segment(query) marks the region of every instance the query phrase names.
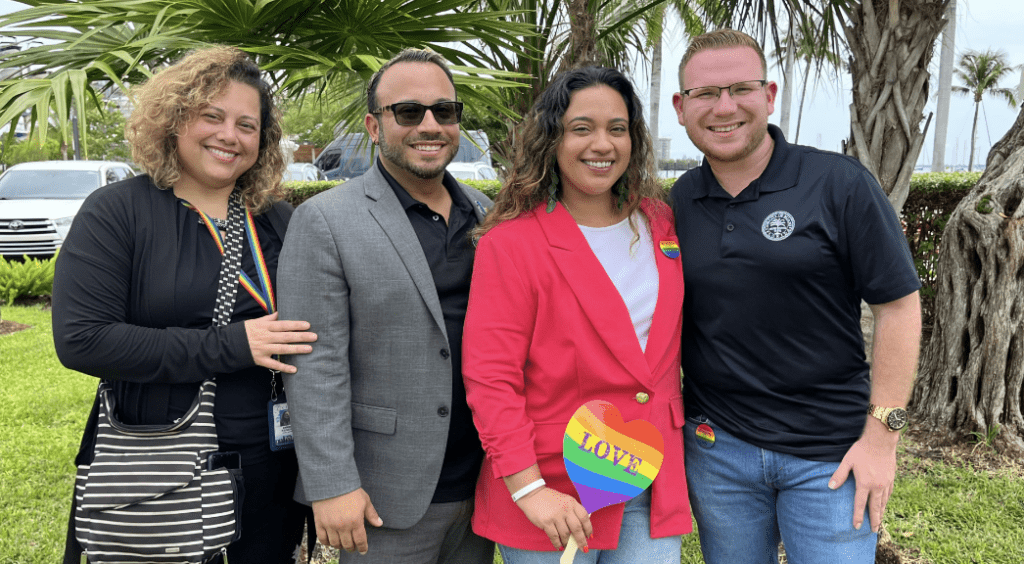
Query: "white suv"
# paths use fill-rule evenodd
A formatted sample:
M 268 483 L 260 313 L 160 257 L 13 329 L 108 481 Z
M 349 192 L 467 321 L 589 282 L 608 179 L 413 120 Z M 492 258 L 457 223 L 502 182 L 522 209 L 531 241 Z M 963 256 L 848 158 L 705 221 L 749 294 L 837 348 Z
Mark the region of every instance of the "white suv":
M 493 167 L 483 162 L 465 163 L 467 162 L 451 162 L 446 166 L 447 171 L 457 179 L 462 180 L 497 180 L 497 174 Z
M 125 163 L 106 161 L 41 161 L 18 164 L 11 167 L 0 176 L 0 256 L 7 258 L 19 258 L 25 255 L 34 258 L 48 258 L 54 255 L 64 241 L 75 215 L 88 195 L 101 186 L 135 176 L 135 172 Z

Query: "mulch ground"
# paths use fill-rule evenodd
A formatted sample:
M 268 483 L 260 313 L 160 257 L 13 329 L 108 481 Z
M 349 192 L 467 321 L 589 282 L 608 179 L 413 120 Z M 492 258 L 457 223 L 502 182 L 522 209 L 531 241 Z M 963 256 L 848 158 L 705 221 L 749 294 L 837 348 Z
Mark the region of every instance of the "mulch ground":
M 9 334 L 13 333 L 30 328 L 31 326 L 22 324 L 7 320 L 0 320 L 0 336 Z
M 42 297 L 22 298 L 18 298 L 14 300 L 14 305 L 23 306 L 43 305 L 44 309 L 49 309 L 51 306 L 51 300 L 50 296 L 40 296 Z M 0 336 L 9 334 L 31 328 L 31 326 L 18 323 L 8 320 L 0 320 Z

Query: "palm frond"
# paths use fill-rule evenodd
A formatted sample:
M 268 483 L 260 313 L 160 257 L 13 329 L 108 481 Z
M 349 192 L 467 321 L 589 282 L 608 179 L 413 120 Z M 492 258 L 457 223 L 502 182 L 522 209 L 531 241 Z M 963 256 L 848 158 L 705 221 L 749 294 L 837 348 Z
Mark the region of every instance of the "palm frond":
M 473 0 L 330 0 L 99 0 L 84 2 L 61 0 L 38 0 L 24 3 L 31 7 L 0 17 L 0 30 L 6 35 L 29 38 L 42 42 L 0 59 L 0 68 L 10 69 L 11 78 L 0 82 L 0 125 L 19 118 L 31 107 L 30 123 L 52 116 L 65 139 L 72 107 L 84 121 L 86 104 L 95 104 L 100 93 L 140 83 L 159 68 L 194 48 L 210 44 L 233 44 L 252 55 L 285 97 L 345 98 L 387 59 L 406 47 L 429 47 L 445 56 L 457 70 L 457 86 L 460 96 L 481 102 L 499 100 L 498 90 L 521 87 L 526 75 L 510 71 L 494 71 L 501 59 L 495 54 L 513 52 L 533 57 L 532 28 L 518 21 L 519 10 L 478 11 L 470 9 Z M 457 48 L 463 41 L 478 42 L 484 47 L 474 50 Z M 357 102 L 343 112 L 350 118 L 360 113 Z M 507 106 L 495 105 L 496 110 L 514 118 L 515 114 Z M 30 90 L 18 86 L 28 78 L 33 81 Z

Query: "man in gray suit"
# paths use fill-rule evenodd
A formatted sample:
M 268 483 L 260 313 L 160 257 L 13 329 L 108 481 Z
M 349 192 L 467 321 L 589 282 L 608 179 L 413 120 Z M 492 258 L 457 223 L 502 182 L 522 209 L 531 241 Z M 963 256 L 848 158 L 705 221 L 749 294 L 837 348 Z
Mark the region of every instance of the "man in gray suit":
M 407 49 L 385 64 L 368 83 L 365 123 L 370 139 L 379 146 L 380 158 L 366 174 L 309 199 L 292 216 L 277 272 L 281 319 L 306 319 L 320 338 L 312 354 L 291 358 L 298 371 L 284 377 L 300 469 L 298 495 L 313 505 L 319 542 L 344 549 L 339 559 L 364 563 L 492 563 L 494 544 L 472 533 L 470 523 L 475 485 L 483 453 L 466 401 L 461 371 L 461 344 L 474 252 L 469 236 L 491 203 L 485 195 L 457 182 L 445 169 L 458 150 L 462 102 L 457 102 L 454 82 L 443 58 L 431 51 Z

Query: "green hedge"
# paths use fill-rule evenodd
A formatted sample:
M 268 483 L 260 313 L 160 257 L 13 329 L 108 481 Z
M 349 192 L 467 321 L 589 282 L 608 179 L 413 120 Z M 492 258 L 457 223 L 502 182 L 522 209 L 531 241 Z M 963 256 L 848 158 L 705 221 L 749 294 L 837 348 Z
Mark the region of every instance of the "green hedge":
M 965 191 L 974 185 L 982 173 L 953 172 L 955 173 L 925 173 L 913 175 L 911 181 L 911 200 L 916 195 L 921 196 L 934 193 Z M 334 181 L 317 181 L 315 182 L 289 182 L 285 183 L 286 188 L 290 189 L 289 201 L 294 205 L 298 205 L 313 195 L 340 184 Z M 484 193 L 492 199 L 496 196 L 501 184 L 499 180 L 470 180 L 462 182 Z M 676 178 L 659 179 L 663 189 L 669 191 L 675 182 Z
M 340 184 L 338 181 L 309 181 L 297 182 L 293 181 L 284 183 L 285 188 L 289 190 L 289 194 L 286 199 L 293 205 L 297 206 L 306 200 L 320 192 L 325 191 Z M 501 185 L 499 180 L 464 180 L 463 182 L 468 185 L 483 192 L 489 197 L 493 199 L 496 195 Z
M 962 199 L 978 181 L 982 173 L 957 172 L 953 173 L 925 173 L 912 175 L 910 192 L 902 211 L 904 227 L 910 249 L 922 283 L 921 296 L 923 327 L 930 328 L 934 319 L 934 302 L 936 291 L 940 238 L 951 214 Z
M 320 192 L 325 191 L 339 184 L 339 182 L 331 181 L 290 181 L 283 184 L 288 193 L 287 200 L 295 207 L 307 199 Z
M 941 232 L 956 205 L 977 181 L 981 173 L 925 173 L 912 176 L 910 194 L 903 210 L 906 233 L 924 286 L 922 294 L 926 322 L 930 320 L 932 300 L 934 296 L 935 270 L 938 259 L 938 244 Z M 19 297 L 49 295 L 52 290 L 54 259 L 42 260 L 8 261 L 0 258 L 0 299 L 9 304 Z M 339 184 L 333 181 L 289 182 L 284 185 L 290 190 L 288 200 L 295 206 L 314 195 Z M 483 192 L 493 199 L 500 187 L 500 182 L 495 180 L 478 180 L 465 183 Z M 669 190 L 676 179 L 661 179 L 664 190 Z
M 912 175 L 911 182 L 911 192 L 919 194 L 971 189 L 981 176 L 982 172 L 943 172 L 941 173 L 920 173 Z

